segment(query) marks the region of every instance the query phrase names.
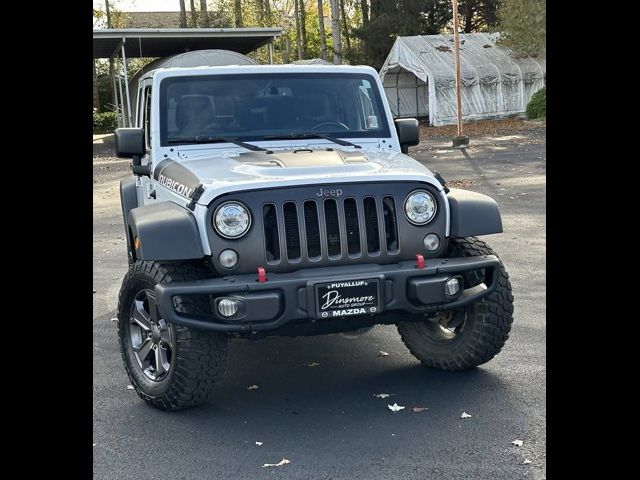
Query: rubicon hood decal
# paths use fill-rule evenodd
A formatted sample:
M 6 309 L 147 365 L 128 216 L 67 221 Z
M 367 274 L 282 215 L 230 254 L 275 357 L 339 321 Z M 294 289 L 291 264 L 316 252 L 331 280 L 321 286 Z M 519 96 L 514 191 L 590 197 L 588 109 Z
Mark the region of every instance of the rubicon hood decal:
M 154 179 L 172 191 L 189 199 L 194 191 L 200 184 L 197 176 L 193 174 L 190 170 L 180 164 L 170 159 L 166 159 L 157 165 L 154 171 Z

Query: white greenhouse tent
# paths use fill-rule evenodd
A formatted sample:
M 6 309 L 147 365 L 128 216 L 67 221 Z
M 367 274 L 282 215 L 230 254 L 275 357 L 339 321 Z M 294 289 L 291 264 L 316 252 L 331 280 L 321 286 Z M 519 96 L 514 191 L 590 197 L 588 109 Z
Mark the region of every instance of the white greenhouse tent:
M 407 117 L 428 118 L 429 124 L 437 126 L 456 123 L 455 67 L 453 35 L 398 36 L 379 73 L 393 114 L 396 118 Z M 517 58 L 509 49 L 496 44 L 499 34 L 472 33 L 460 35 L 460 47 L 462 110 L 463 120 L 499 118 L 523 113 L 532 95 L 545 85 L 546 63 L 544 57 Z

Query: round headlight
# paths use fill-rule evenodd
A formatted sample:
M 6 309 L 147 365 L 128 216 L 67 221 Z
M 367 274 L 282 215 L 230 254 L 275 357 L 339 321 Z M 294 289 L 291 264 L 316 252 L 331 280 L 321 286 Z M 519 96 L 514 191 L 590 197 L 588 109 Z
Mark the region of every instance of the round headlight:
M 216 210 L 213 219 L 213 223 L 216 230 L 220 235 L 226 238 L 239 238 L 247 232 L 251 223 L 251 217 L 249 211 L 241 204 L 237 202 L 228 202 L 220 205 Z
M 420 189 L 419 191 L 415 191 L 408 196 L 405 202 L 405 214 L 410 222 L 417 225 L 422 225 L 426 224 L 432 220 L 436 214 L 437 206 L 435 199 L 431 193 Z

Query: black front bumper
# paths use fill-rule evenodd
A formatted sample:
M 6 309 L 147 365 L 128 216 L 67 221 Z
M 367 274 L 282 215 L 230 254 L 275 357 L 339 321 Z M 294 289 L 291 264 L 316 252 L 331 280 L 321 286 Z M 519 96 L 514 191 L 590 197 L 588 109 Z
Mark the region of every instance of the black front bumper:
M 188 282 L 160 284 L 155 287 L 156 298 L 161 317 L 168 322 L 200 329 L 224 332 L 245 332 L 274 330 L 291 322 L 302 322 L 314 319 L 323 320 L 316 316 L 314 285 L 319 282 L 342 281 L 376 278 L 380 280 L 381 310 L 376 315 L 397 311 L 419 314 L 455 309 L 477 301 L 489 294 L 496 286 L 495 270 L 499 265 L 498 257 L 491 255 L 450 259 L 426 259 L 424 268 L 418 269 L 415 262 L 407 261 L 389 265 L 370 264 L 306 269 L 290 273 L 267 273 L 267 282 L 259 283 L 256 275 L 247 274 Z M 173 296 L 204 295 L 209 296 L 213 314 L 206 316 L 177 312 L 174 306 Z M 485 270 L 485 283 L 469 288 L 465 284 L 458 295 L 449 297 L 444 293 L 444 283 L 454 276 L 480 269 Z M 243 306 L 235 316 L 226 318 L 216 312 L 216 298 L 229 297 L 241 299 Z

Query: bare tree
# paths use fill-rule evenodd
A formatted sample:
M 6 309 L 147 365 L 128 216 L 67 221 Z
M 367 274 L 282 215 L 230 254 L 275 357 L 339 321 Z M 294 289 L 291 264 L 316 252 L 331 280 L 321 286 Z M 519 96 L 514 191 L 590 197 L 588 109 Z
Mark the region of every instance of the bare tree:
M 318 12 L 319 36 L 321 51 L 321 55 L 322 59 L 327 60 L 327 52 L 326 39 L 324 25 L 323 0 L 317 0 Z
M 340 13 L 339 9 L 338 0 L 330 0 L 331 10 L 332 32 L 334 55 L 333 64 L 342 64 L 342 59 L 340 29 Z
M 307 42 L 306 23 L 306 6 L 304 0 L 299 0 L 300 4 L 300 18 L 302 46 L 302 53 L 304 57 L 307 50 L 307 46 L 308 46 Z
M 290 56 L 291 48 L 290 39 L 288 34 L 287 34 L 283 36 L 284 46 L 283 50 L 282 51 L 283 63 L 288 64 L 286 63 L 290 63 Z
M 201 26 L 207 29 L 210 25 L 209 16 L 207 9 L 207 1 L 205 0 L 200 0 L 200 8 Z
M 300 20 L 299 4 L 298 0 L 294 0 L 294 10 L 296 33 L 296 41 L 298 61 L 303 59 L 302 40 Z
M 368 25 L 369 21 L 369 13 L 368 4 L 367 0 L 360 0 L 361 11 L 362 17 L 362 24 L 365 28 Z
M 351 51 L 351 45 L 349 31 L 348 19 L 346 15 L 344 0 L 339 0 L 340 13 L 342 21 L 343 34 L 345 41 L 345 51 L 348 56 Z
M 270 6 L 271 0 L 264 0 L 264 6 L 265 16 L 268 23 L 270 23 L 271 19 L 271 4 Z
M 190 0 L 190 5 L 191 27 L 197 27 L 198 24 L 197 19 L 197 13 L 195 7 L 195 0 Z
M 241 0 L 234 0 L 234 5 L 235 27 L 239 28 L 243 27 L 242 10 Z
M 180 12 L 180 28 L 185 28 L 187 27 L 186 8 L 185 4 L 185 0 L 179 0 Z

